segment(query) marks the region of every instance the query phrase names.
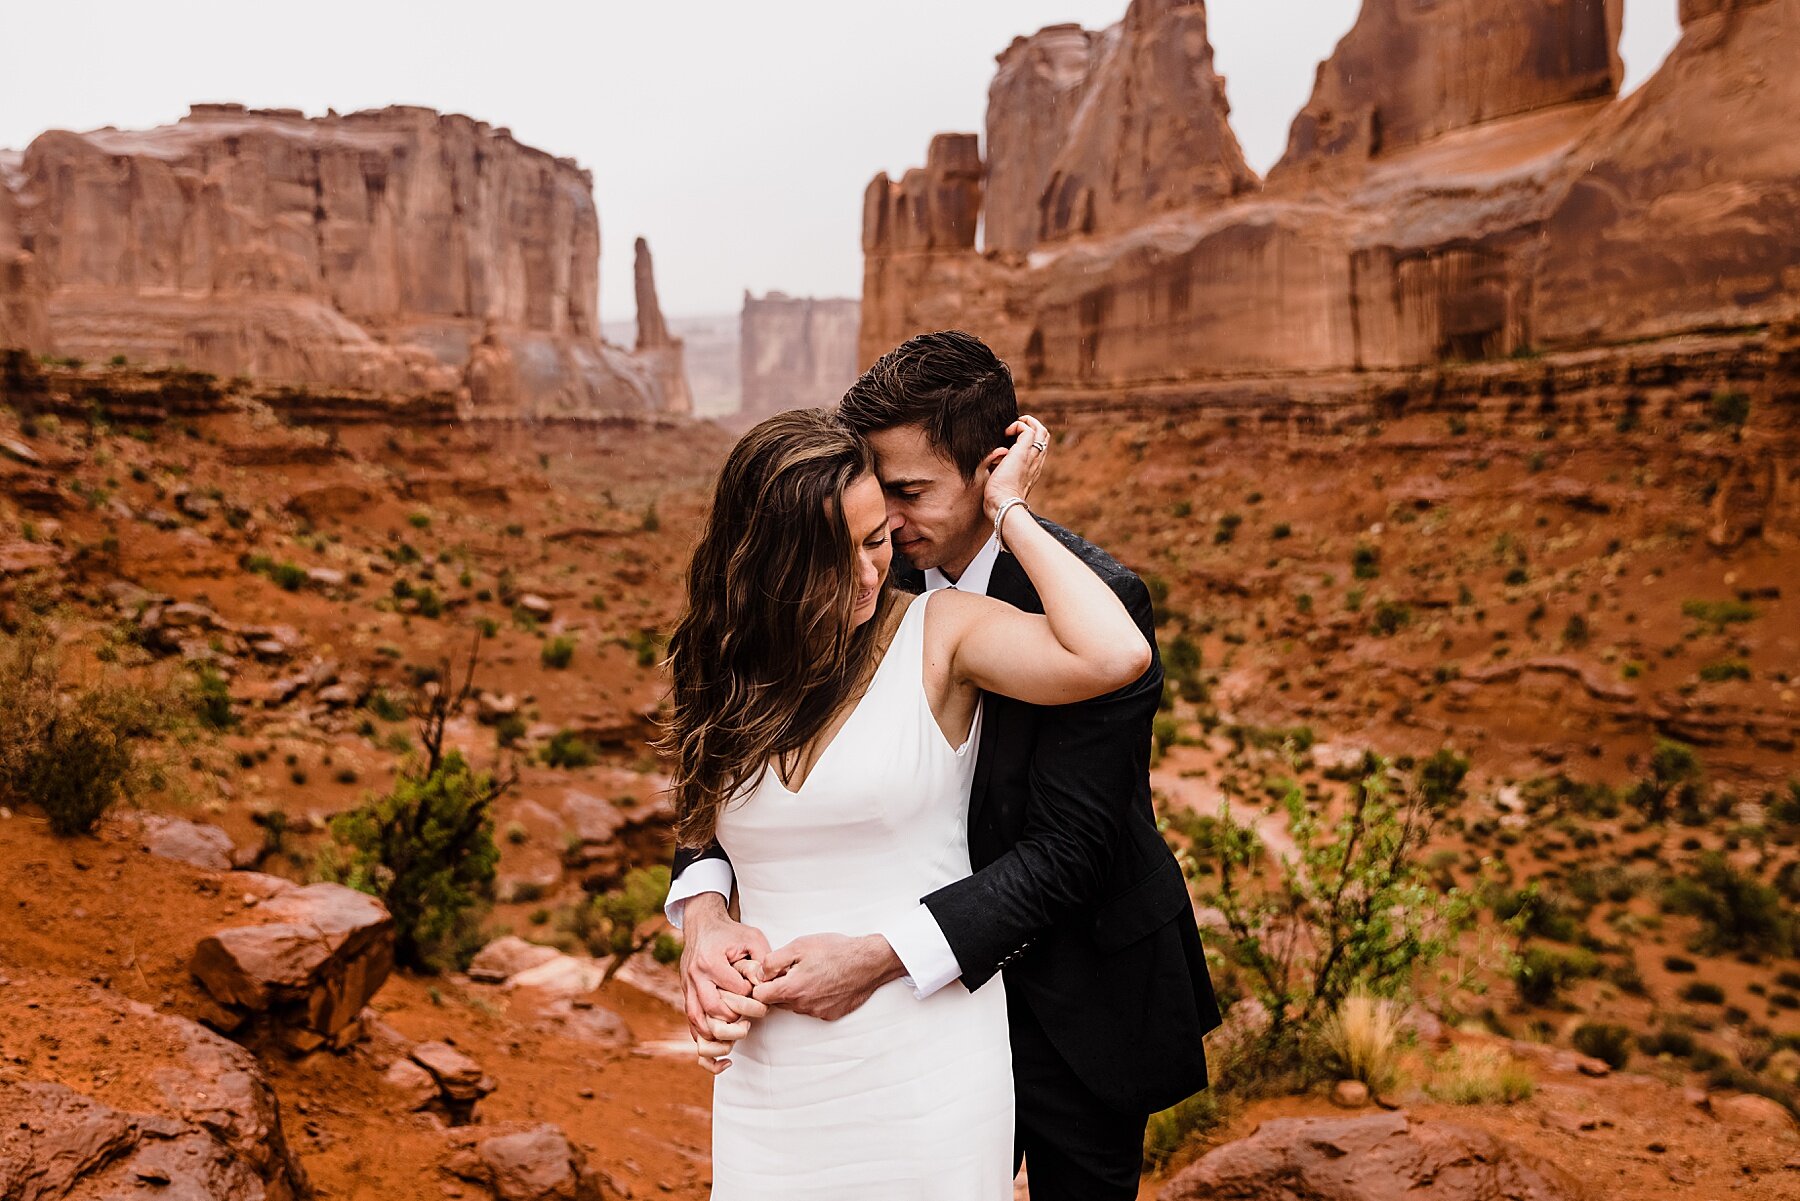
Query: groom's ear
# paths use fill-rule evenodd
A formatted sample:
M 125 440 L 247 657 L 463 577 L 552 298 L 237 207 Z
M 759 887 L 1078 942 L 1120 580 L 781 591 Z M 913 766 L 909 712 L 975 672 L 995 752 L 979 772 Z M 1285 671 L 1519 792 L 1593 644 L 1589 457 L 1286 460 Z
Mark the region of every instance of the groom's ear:
M 977 468 L 976 477 L 977 482 L 985 482 L 986 476 L 991 474 L 1008 453 L 1008 447 L 999 447 L 988 454 Z

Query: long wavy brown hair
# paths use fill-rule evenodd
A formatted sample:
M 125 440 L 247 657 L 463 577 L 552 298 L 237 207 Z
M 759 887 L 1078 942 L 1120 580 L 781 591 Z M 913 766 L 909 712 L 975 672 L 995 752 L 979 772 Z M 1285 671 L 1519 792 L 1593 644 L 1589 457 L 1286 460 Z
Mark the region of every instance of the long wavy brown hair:
M 706 522 L 689 569 L 686 607 L 669 642 L 673 706 L 659 747 L 676 760 L 672 784 L 680 843 L 701 848 L 713 840 L 720 811 L 737 789 L 757 783 L 773 762 L 789 780 L 803 752 L 867 680 L 879 635 L 892 608 L 894 591 L 884 582 L 874 617 L 854 627 L 856 549 L 844 510 L 844 492 L 874 466 L 865 443 L 824 409 L 801 409 L 770 417 L 746 433 L 734 447 L 717 482 Z

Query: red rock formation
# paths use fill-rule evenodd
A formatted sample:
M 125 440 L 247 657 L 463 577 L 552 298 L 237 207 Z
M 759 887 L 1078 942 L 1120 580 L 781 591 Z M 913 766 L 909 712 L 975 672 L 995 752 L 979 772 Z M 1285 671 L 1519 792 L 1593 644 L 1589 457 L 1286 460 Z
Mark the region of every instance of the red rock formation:
M 983 236 L 985 250 L 1011 255 L 1022 254 L 1036 245 L 1042 220 L 1041 198 L 1086 92 L 1107 37 L 1072 24 L 1051 25 L 1028 38 L 1020 36 L 997 59 L 999 67 L 989 92 L 986 128 L 987 163 Z
M 740 332 L 741 418 L 746 424 L 793 407 L 834 407 L 857 376 L 859 304 L 856 300 L 794 298 L 775 291 L 760 298 L 745 293 Z
M 597 305 L 599 233 L 589 174 L 473 119 L 404 106 L 310 120 L 291 110 L 249 111 L 238 105 L 205 105 L 173 126 L 141 131 L 46 132 L 25 151 L 17 178 L 17 226 L 49 292 L 48 325 L 57 351 L 89 358 L 115 355 L 290 382 L 384 389 L 434 389 L 464 384 L 477 345 L 487 345 L 486 376 L 508 378 L 508 387 L 470 390 L 523 412 L 648 408 L 654 401 L 642 369 L 598 338 Z
M 0 345 L 36 350 L 48 348 L 49 342 L 44 306 L 45 299 L 34 256 L 23 249 L 10 179 L 18 171 L 18 156 L 0 154 Z
M 1617 48 L 1624 0 L 1448 0 L 1422 5 L 1409 0 L 1366 0 L 1355 25 L 1319 69 L 1312 98 L 1293 123 L 1286 154 L 1269 176 L 1272 185 L 1296 173 L 1323 168 L 1357 169 L 1378 156 L 1413 147 L 1440 135 L 1492 120 L 1616 94 L 1623 72 Z
M 1120 27 L 1109 35 L 1079 110 L 1075 113 L 1042 195 L 1041 236 L 1046 239 L 1125 230 L 1161 213 L 1223 201 L 1259 186 L 1230 127 L 1223 79 L 1214 72 L 1204 3 L 1175 0 L 1133 0 Z
M 1784 131 L 1800 103 L 1800 29 L 1800 0 L 1694 5 L 1684 43 L 1651 82 L 1627 101 L 1608 99 L 1617 81 L 1617 5 L 1609 0 L 1525 0 L 1482 18 L 1472 0 L 1411 7 L 1375 0 L 1323 72 L 1314 105 L 1297 120 L 1290 161 L 1265 190 L 1229 198 L 1196 184 L 1178 209 L 1148 209 L 1112 228 L 1096 191 L 1094 233 L 1040 242 L 1019 256 L 1018 192 L 1042 159 L 1036 145 L 1011 137 L 1019 164 L 988 163 L 988 178 L 1006 184 L 1005 252 L 981 256 L 952 242 L 896 244 L 881 205 L 866 207 L 862 363 L 920 330 L 961 326 L 987 338 L 1027 386 L 1101 391 L 1236 376 L 1413 368 L 1710 327 L 1765 323 L 1800 316 L 1800 170 Z M 1107 81 L 1130 57 L 1129 22 L 1088 78 L 1061 162 L 1110 93 Z M 1089 174 L 1139 180 L 1143 148 L 1125 135 Z M 1191 38 L 1189 88 L 1210 77 L 1210 52 Z M 1335 130 L 1381 131 L 1380 139 L 1325 136 L 1324 108 L 1342 104 Z M 1419 63 L 1411 53 L 1442 26 L 1440 60 Z M 1003 55 L 1002 72 L 1017 76 L 1031 56 L 1028 42 Z M 1007 103 L 1037 86 L 1015 80 L 991 94 Z M 1165 112 L 1157 99 L 1129 88 L 1135 111 Z M 1056 176 L 1040 198 L 1050 218 L 1061 205 Z M 1488 69 L 1489 53 L 1519 77 L 1505 80 Z M 1009 129 L 1015 117 L 1001 112 L 989 123 Z
M 637 319 L 636 352 L 644 360 L 656 382 L 660 410 L 667 413 L 691 415 L 694 406 L 685 371 L 683 342 L 672 335 L 661 311 L 655 283 L 653 262 L 646 239 L 639 237 L 635 243 L 634 279 Z
M 877 175 L 865 191 L 862 240 L 865 257 L 864 287 L 857 358 L 866 365 L 917 328 L 910 310 L 915 299 L 932 294 L 921 276 L 946 257 L 958 261 L 972 256 L 982 199 L 982 170 L 976 134 L 939 134 L 931 141 L 926 168 L 909 170 L 897 184 L 884 173 Z M 752 411 L 747 383 L 744 410 Z M 793 407 L 777 401 L 779 408 Z
M 865 192 L 863 238 L 864 250 L 889 253 L 967 250 L 973 248 L 982 195 L 981 168 L 977 134 L 938 134 L 931 141 L 925 167 L 908 170 L 898 184 L 880 173 Z
M 1579 168 L 1546 217 L 1532 313 L 1533 339 L 1546 346 L 1649 336 L 1709 325 L 1724 326 L 1768 322 L 1794 313 L 1800 290 L 1800 186 L 1792 129 L 1800 105 L 1800 0 L 1691 0 L 1683 5 L 1684 34 L 1658 73 L 1633 95 L 1604 114 L 1568 153 L 1571 167 Z

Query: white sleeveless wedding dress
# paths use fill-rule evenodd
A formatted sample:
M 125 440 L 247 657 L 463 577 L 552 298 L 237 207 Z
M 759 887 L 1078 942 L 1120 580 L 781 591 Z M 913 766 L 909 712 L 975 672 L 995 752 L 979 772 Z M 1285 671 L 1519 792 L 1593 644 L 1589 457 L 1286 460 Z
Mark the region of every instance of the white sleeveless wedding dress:
M 712 1199 L 719 1201 L 1000 1201 L 1011 1199 L 1014 1131 L 1012 1067 L 1003 983 L 998 977 L 973 994 L 956 982 L 920 1001 L 905 980 L 885 984 L 858 1011 L 831 1023 L 775 1009 L 734 1047 L 731 1066 L 714 1081 Z M 923 685 L 924 625 L 929 595 L 912 600 L 865 693 L 796 792 L 785 787 L 773 767 L 722 811 L 717 834 L 735 872 L 743 921 L 762 930 L 774 948 L 806 933 L 863 935 L 933 890 L 969 874 L 967 811 L 980 719 L 962 748 L 951 748 L 933 715 Z

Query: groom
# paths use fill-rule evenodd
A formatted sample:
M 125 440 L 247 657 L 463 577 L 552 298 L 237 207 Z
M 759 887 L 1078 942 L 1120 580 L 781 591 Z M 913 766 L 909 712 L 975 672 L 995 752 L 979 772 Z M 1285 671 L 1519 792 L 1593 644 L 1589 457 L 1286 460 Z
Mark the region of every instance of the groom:
M 771 979 L 753 989 L 756 1000 L 831 1021 L 855 1009 L 880 985 L 904 978 L 921 1000 L 942 987 L 980 988 L 1004 968 L 1015 1073 L 1016 1151 L 1028 1168 L 1033 1201 L 1125 1201 L 1136 1197 L 1146 1118 L 1206 1086 L 1202 1036 L 1220 1020 L 1183 876 L 1156 828 L 1148 778 L 1151 729 L 1163 688 L 1159 658 L 1127 688 L 1090 701 L 1047 709 L 987 694 L 969 811 L 969 842 L 974 874 L 933 893 L 867 936 L 811 935 L 771 952 L 761 933 L 730 918 L 731 866 L 719 847 L 677 854 L 667 914 L 687 935 L 682 965 L 690 1026 L 703 1042 L 738 1015 L 718 995 L 752 991 L 732 963 L 749 957 L 762 961 Z M 894 581 L 909 592 L 948 586 L 979 591 L 1032 613 L 1043 608 L 1022 567 L 1000 545 L 983 513 L 984 458 L 1010 441 L 1004 432 L 1019 414 L 1009 371 L 987 346 L 968 334 L 952 331 L 916 336 L 878 361 L 844 396 L 839 415 L 873 445 L 893 527 Z M 1118 593 L 1154 649 L 1154 622 L 1144 582 L 1097 547 L 1049 522 L 1043 523 Z

